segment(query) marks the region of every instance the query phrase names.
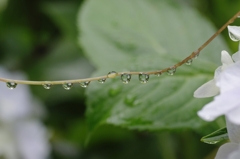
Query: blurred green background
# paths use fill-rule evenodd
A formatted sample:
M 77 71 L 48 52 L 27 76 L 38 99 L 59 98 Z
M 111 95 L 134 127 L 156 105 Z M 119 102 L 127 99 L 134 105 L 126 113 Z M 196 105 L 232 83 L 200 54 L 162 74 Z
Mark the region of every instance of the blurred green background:
M 86 107 L 86 102 L 85 89 L 79 87 L 75 87 L 70 91 L 65 91 L 59 85 L 50 90 L 46 90 L 41 87 L 31 86 L 31 93 L 42 102 L 46 110 L 47 114 L 43 121 L 50 133 L 50 143 L 52 147 L 50 158 L 55 159 L 147 159 L 209 159 L 213 158 L 219 145 L 209 145 L 199 142 L 203 134 L 187 130 L 180 130 L 172 132 L 168 131 L 144 131 L 130 130 L 116 126 L 106 125 L 100 127 L 89 136 L 88 126 L 85 115 Z M 78 13 L 85 1 L 77 0 L 7 0 L 9 1 L 0 0 L 0 65 L 10 71 L 23 71 L 27 76 L 29 80 L 56 80 L 82 78 L 90 77 L 96 69 L 86 56 L 78 41 L 79 31 L 77 27 L 77 19 Z M 240 2 L 235 0 L 175 0 L 176 2 L 190 7 L 199 12 L 207 19 L 212 22 L 216 29 L 221 27 L 224 23 L 238 11 L 240 7 Z M 227 29 L 221 34 L 225 39 L 233 54 L 237 49 L 237 44 L 229 41 Z M 239 19 L 235 24 L 240 24 Z

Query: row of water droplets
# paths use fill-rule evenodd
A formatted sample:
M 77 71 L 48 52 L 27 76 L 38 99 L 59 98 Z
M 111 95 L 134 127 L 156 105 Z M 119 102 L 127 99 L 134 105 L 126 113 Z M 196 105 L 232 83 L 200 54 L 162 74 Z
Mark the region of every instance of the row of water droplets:
M 141 73 L 137 76 L 139 76 L 139 81 L 144 84 L 147 83 L 150 77 L 149 74 L 145 73 Z M 124 73 L 122 74 L 121 75 L 121 79 L 124 84 L 128 84 L 130 82 L 131 78 L 131 74 L 129 73 Z M 62 87 L 66 90 L 70 90 L 72 88 L 73 84 L 74 83 L 68 82 L 70 83 L 66 83 L 62 84 Z M 174 75 L 176 71 L 176 67 L 174 65 L 167 70 L 167 74 L 170 75 Z M 9 89 L 13 89 L 16 88 L 17 84 L 18 83 L 12 82 L 6 82 L 6 84 Z M 109 78 L 114 78 L 119 75 L 118 74 L 118 73 L 114 71 L 112 71 L 107 74 L 108 79 Z M 91 81 L 84 81 L 79 83 L 81 87 L 85 88 L 89 85 Z M 47 82 L 42 85 L 44 89 L 50 89 L 52 86 L 52 84 Z M 107 78 L 103 78 L 98 80 L 98 82 L 102 84 L 105 83 L 106 79 Z M 191 57 L 185 64 L 187 65 L 191 65 L 193 60 Z M 162 73 L 161 74 L 161 71 L 154 74 L 159 77 L 160 77 Z M 198 53 L 194 58 L 195 60 L 198 56 Z

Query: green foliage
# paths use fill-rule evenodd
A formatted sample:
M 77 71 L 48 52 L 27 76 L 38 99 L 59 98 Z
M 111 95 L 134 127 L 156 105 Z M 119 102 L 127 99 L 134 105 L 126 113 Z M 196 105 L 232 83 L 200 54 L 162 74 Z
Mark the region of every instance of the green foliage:
M 85 2 L 79 13 L 80 43 L 84 49 L 86 54 L 97 68 L 93 76 L 105 74 L 109 71 L 142 71 L 162 69 L 170 66 L 180 61 L 201 45 L 214 31 L 210 24 L 200 15 L 190 8 L 176 3 L 170 3 L 165 1 L 125 0 L 114 1 L 108 0 L 96 1 L 90 0 Z M 103 85 L 93 82 L 87 91 L 87 117 L 91 130 L 102 124 L 106 123 L 132 129 L 147 130 L 156 130 L 169 129 L 173 130 L 185 128 L 197 129 L 206 124 L 195 113 L 205 104 L 211 100 L 207 99 L 193 99 L 193 92 L 202 84 L 213 77 L 214 69 L 218 66 L 220 59 L 220 50 L 228 48 L 218 36 L 210 46 L 202 52 L 201 58 L 194 60 L 192 66 L 183 66 L 178 69 L 176 75 L 172 76 L 163 75 L 160 77 L 150 76 L 150 81 L 144 85 L 139 83 L 136 77 L 132 77 L 132 81 L 127 85 L 122 84 L 119 78 L 109 80 Z
M 201 138 L 201 141 L 209 144 L 215 144 L 219 142 L 224 140 L 228 140 L 229 138 L 228 134 L 227 129 L 225 126 L 224 128 L 222 128 L 213 132 L 212 133 Z

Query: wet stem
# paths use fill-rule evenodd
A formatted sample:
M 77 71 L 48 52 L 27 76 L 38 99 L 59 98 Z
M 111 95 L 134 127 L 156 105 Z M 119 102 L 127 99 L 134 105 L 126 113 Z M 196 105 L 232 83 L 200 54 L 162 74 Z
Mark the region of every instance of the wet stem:
M 176 71 L 177 68 L 184 64 L 189 65 L 191 65 L 193 59 L 196 59 L 199 55 L 201 50 L 202 50 L 217 36 L 230 24 L 234 22 L 236 18 L 240 18 L 240 11 L 239 11 L 214 34 L 203 44 L 195 51 L 193 52 L 187 57 L 173 66 L 159 70 L 154 71 L 140 72 L 118 72 L 112 71 L 107 74 L 107 75 L 90 78 L 80 79 L 67 80 L 55 81 L 33 81 L 19 80 L 3 78 L 0 77 L 0 81 L 6 83 L 8 88 L 12 89 L 16 87 L 18 83 L 19 84 L 36 85 L 41 85 L 46 89 L 50 89 L 52 85 L 59 85 L 59 84 L 63 85 L 63 89 L 69 90 L 74 83 L 80 83 L 80 86 L 85 87 L 83 88 L 87 87 L 90 82 L 95 81 L 99 81 L 100 83 L 104 83 L 107 78 L 114 78 L 120 75 L 122 80 L 126 85 L 129 81 L 130 83 L 131 75 L 138 75 L 141 83 L 147 83 L 148 79 L 149 79 L 149 75 L 155 75 L 159 76 L 165 72 L 166 72 L 170 75 L 173 75 Z M 129 78 L 126 83 L 126 76 Z

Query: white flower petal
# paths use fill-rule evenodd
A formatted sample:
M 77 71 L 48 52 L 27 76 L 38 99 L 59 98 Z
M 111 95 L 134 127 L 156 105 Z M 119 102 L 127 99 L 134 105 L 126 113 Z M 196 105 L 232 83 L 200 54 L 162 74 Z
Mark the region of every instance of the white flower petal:
M 5 83 L 0 83 L 0 120 L 3 122 L 12 122 L 20 119 L 30 115 L 32 113 L 31 96 L 30 92 L 27 86 L 25 85 L 20 85 L 16 87 L 18 88 L 14 90 L 10 90 L 7 88 Z M 0 67 L 0 74 L 5 77 L 15 79 L 24 79 L 25 77 L 20 73 L 9 73 L 4 69 Z
M 234 55 L 233 53 L 232 58 L 235 62 L 240 61 L 240 41 L 239 43 L 238 50 Z
M 239 116 L 240 112 L 240 100 L 238 106 L 229 112 L 226 113 L 226 115 L 230 122 L 234 123 L 235 124 L 240 125 L 240 114 Z M 238 98 L 235 99 L 238 100 L 239 100 L 239 96 Z M 239 93 L 240 95 L 240 90 Z
M 17 159 L 19 158 L 19 154 L 17 150 L 17 147 L 14 141 L 15 140 L 14 136 L 10 133 L 8 132 L 11 132 L 11 128 L 7 127 L 1 126 L 0 133 L 0 156 L 7 159 Z
M 218 81 L 222 71 L 222 66 L 220 66 L 215 70 L 214 75 L 215 82 Z M 216 83 L 215 84 L 217 87 Z
M 198 98 L 202 98 L 211 97 L 216 95 L 219 94 L 219 88 L 216 86 L 214 78 L 213 80 L 211 80 L 199 87 L 194 93 L 194 97 Z
M 233 152 L 230 154 L 228 159 L 239 159 L 240 153 L 240 149 L 238 149 L 238 150 Z
M 216 159 L 228 159 L 228 158 L 230 155 L 232 153 L 239 150 L 239 144 L 233 143 L 227 143 L 223 145 L 219 148 L 219 149 L 215 158 Z
M 235 41 L 239 41 L 240 39 L 240 27 L 236 26 L 228 26 L 229 38 L 230 36 L 231 40 Z
M 239 97 L 235 96 L 237 95 L 235 94 L 239 92 L 239 90 L 238 89 L 231 91 L 223 93 L 222 93 L 214 98 L 214 101 L 211 102 L 204 106 L 204 108 L 198 112 L 198 115 L 203 119 L 207 121 L 212 121 L 218 117 L 231 111 L 235 109 L 239 106 L 240 102 Z M 237 97 L 237 99 L 235 98 Z
M 233 123 L 230 121 L 229 120 L 227 116 L 226 118 L 226 123 L 228 134 L 230 141 L 234 143 L 238 143 L 239 145 L 240 141 L 240 125 L 237 125 Z
M 221 61 L 223 65 L 224 68 L 226 65 L 230 65 L 233 64 L 233 61 L 231 57 L 227 51 L 223 50 L 221 53 Z
M 0 157 L 2 154 L 4 158 L 11 159 L 20 159 L 18 158 L 27 159 L 47 159 L 50 151 L 50 148 L 44 126 L 38 121 L 32 121 L 32 117 L 36 117 L 34 113 L 35 102 L 33 102 L 32 97 L 28 88 L 26 85 L 20 85 L 14 90 L 10 90 L 7 88 L 5 83 L 0 83 L 0 145 Z M 9 73 L 4 69 L 0 67 L 0 72 L 1 76 L 8 78 L 17 79 L 24 79 L 24 76 L 20 73 Z M 31 121 L 27 120 L 30 119 Z
M 236 52 L 236 53 L 232 55 L 232 58 L 235 62 L 240 61 L 240 51 Z
M 42 124 L 40 122 L 36 121 L 26 121 L 22 122 L 19 122 L 16 129 L 15 133 L 16 133 L 19 149 L 24 159 L 47 159 L 50 152 L 50 147 L 48 143 L 48 136 L 46 130 Z
M 225 92 L 229 91 L 233 89 L 239 88 L 240 90 L 240 62 L 236 62 L 238 63 L 235 63 L 227 68 L 220 76 L 218 81 L 217 82 L 217 86 L 219 86 L 221 92 Z

